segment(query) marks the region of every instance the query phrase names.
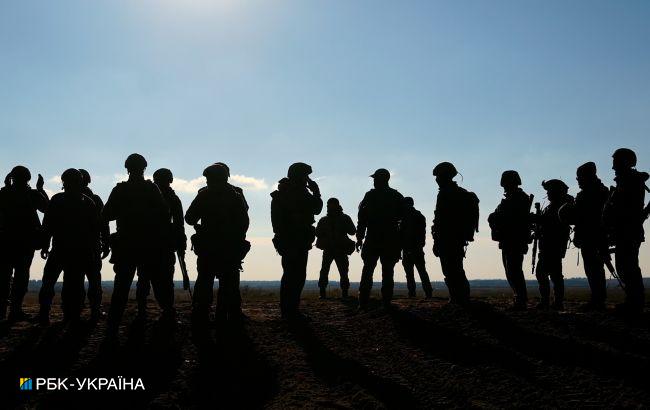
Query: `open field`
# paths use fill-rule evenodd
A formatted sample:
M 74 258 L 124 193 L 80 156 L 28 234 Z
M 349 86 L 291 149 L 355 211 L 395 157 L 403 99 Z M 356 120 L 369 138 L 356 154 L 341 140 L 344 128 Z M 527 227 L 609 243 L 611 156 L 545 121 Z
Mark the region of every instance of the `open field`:
M 157 321 L 158 311 L 150 301 L 150 316 L 144 325 L 133 321 L 136 306 L 131 302 L 121 329 L 119 347 L 102 344 L 106 321 L 93 325 L 85 322 L 76 328 L 64 327 L 57 307 L 52 324 L 45 328 L 27 322 L 0 328 L 0 393 L 4 408 L 18 407 L 39 408 L 107 408 L 302 407 L 347 408 L 503 407 L 541 406 L 550 407 L 650 407 L 650 316 L 628 321 L 614 316 L 612 312 L 581 314 L 576 309 L 588 294 L 585 288 L 569 288 L 567 312 L 507 312 L 510 290 L 496 287 L 474 288 L 475 301 L 467 308 L 447 305 L 442 291 L 432 300 L 406 299 L 400 291 L 391 311 L 376 306 L 368 312 L 357 313 L 355 299 L 340 301 L 334 288 L 330 300 L 318 301 L 313 290 L 307 290 L 303 304 L 305 319 L 290 323 L 280 319 L 276 288 L 243 286 L 244 310 L 248 317 L 243 324 L 216 323 L 209 343 L 194 344 L 190 335 L 189 302 L 185 292 L 177 291 L 178 323 L 172 328 Z M 18 391 L 18 377 L 118 377 L 142 377 L 146 391 L 80 392 Z M 27 311 L 36 314 L 35 294 L 30 291 Z M 614 302 L 621 294 L 611 288 Z

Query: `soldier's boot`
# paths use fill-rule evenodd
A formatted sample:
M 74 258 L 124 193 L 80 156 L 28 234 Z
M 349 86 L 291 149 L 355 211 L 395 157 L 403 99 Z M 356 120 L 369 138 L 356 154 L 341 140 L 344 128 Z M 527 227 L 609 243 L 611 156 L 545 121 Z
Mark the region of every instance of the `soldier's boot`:
M 91 308 L 91 321 L 96 322 L 104 318 L 105 318 L 106 314 L 102 310 L 100 306 L 94 306 L 92 307 Z
M 41 305 L 39 311 L 39 313 L 37 319 L 39 324 L 45 326 L 49 325 L 50 323 L 50 306 L 46 305 Z
M 147 302 L 145 299 L 144 301 L 138 300 L 137 306 L 138 305 L 137 311 L 136 320 L 146 320 L 147 314 Z
M 554 281 L 554 286 L 553 290 L 554 296 L 554 301 L 552 307 L 555 310 L 560 311 L 564 311 L 564 282 L 561 278 L 558 280 Z
M 415 298 L 416 296 L 416 292 L 414 291 L 409 290 L 408 293 L 408 298 Z
M 346 288 L 342 289 L 341 294 L 341 295 L 343 299 L 347 299 L 348 297 L 348 290 L 349 289 Z
M 327 294 L 326 293 L 326 288 L 324 287 L 320 287 L 319 290 L 319 298 L 322 299 L 326 299 Z

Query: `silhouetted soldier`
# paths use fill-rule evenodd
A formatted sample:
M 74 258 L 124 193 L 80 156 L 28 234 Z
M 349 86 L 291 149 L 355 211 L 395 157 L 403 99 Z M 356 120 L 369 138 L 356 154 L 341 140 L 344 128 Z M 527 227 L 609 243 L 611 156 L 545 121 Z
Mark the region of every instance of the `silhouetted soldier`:
M 185 215 L 185 221 L 196 228 L 196 234 L 192 236 L 192 244 L 197 257 L 197 270 L 198 274 L 194 289 L 192 317 L 194 329 L 203 330 L 200 325 L 207 323 L 213 298 L 213 287 L 215 277 L 219 279 L 218 301 L 217 314 L 225 319 L 235 320 L 241 319 L 241 299 L 239 291 L 240 272 L 243 260 L 250 248 L 250 243 L 246 239 L 246 233 L 249 226 L 248 207 L 239 189 L 228 184 L 229 170 L 225 164 L 217 163 L 207 167 L 203 173 L 207 181 L 207 188 L 202 188 L 192 202 Z
M 547 192 L 549 202 L 535 222 L 538 226 L 539 258 L 536 269 L 536 277 L 538 281 L 541 300 L 537 307 L 544 310 L 550 306 L 550 279 L 553 283 L 554 300 L 552 306 L 556 310 L 564 310 L 564 283 L 562 263 L 568 246 L 570 234 L 570 226 L 559 218 L 559 211 L 562 206 L 573 201 L 573 197 L 568 194 L 568 187 L 563 181 L 555 179 L 542 182 L 543 187 Z
M 385 307 L 389 307 L 392 299 L 394 287 L 394 267 L 400 258 L 401 248 L 400 243 L 399 224 L 405 213 L 404 197 L 396 190 L 389 186 L 390 172 L 385 169 L 378 169 L 371 176 L 374 180 L 374 188 L 367 192 L 359 206 L 357 232 L 357 249 L 362 248 L 361 255 L 364 263 L 359 288 L 359 308 L 365 309 L 368 303 L 373 282 L 373 274 L 378 261 L 381 261 L 382 269 L 382 285 L 381 289 L 382 301 Z
M 0 192 L 0 319 L 5 319 L 8 301 L 10 305 L 9 321 L 16 321 L 26 320 L 30 317 L 22 311 L 22 304 L 29 280 L 29 273 L 35 250 L 39 249 L 42 245 L 42 236 L 41 225 L 37 211 L 44 212 L 48 203 L 48 197 L 43 188 L 44 183 L 43 177 L 39 174 L 35 190 L 31 188 L 28 183 L 32 177 L 30 172 L 25 166 L 15 166 L 5 181 L 5 186 Z
M 97 241 L 100 229 L 100 216 L 97 211 L 97 207 L 91 198 L 83 194 L 83 175 L 78 169 L 68 169 L 61 176 L 64 192 L 53 196 L 44 215 L 43 222 L 44 242 L 40 256 L 47 261 L 44 268 L 41 288 L 39 294 L 40 307 L 39 320 L 43 325 L 49 323 L 49 315 L 56 283 L 62 271 L 64 275 L 63 280 L 62 298 L 64 321 L 75 321 L 79 320 L 84 298 L 84 273 L 91 271 L 91 267 L 96 264 L 98 248 Z M 53 246 L 50 252 L 50 240 Z
M 274 234 L 273 243 L 282 260 L 283 274 L 281 281 L 280 304 L 283 318 L 290 318 L 299 314 L 300 295 L 305 284 L 308 255 L 315 238 L 314 216 L 320 214 L 323 204 L 318 185 L 308 177 L 312 172 L 311 166 L 299 162 L 293 164 L 289 167 L 287 177 L 280 180 L 278 184 L 278 189 L 272 193 L 271 212 L 271 218 Z
M 442 162 L 434 167 L 433 174 L 439 187 L 432 229 L 434 255 L 440 258 L 441 267 L 450 296 L 450 303 L 464 304 L 469 301 L 470 287 L 463 266 L 463 261 L 468 243 L 473 240 L 474 234 L 478 229 L 478 205 L 479 201 L 475 194 L 459 187 L 453 179 L 458 173 L 454 165 L 448 162 Z
M 639 264 L 639 248 L 644 239 L 643 223 L 645 219 L 644 209 L 645 201 L 645 192 L 648 188 L 645 184 L 648 179 L 648 173 L 635 170 L 637 161 L 636 155 L 632 150 L 625 148 L 620 148 L 613 153 L 613 168 L 615 172 L 616 187 L 612 191 L 604 210 L 604 220 L 608 233 L 610 242 L 615 246 L 615 261 L 618 274 L 625 287 L 626 298 L 625 303 L 617 306 L 617 312 L 635 314 L 642 312 L 644 305 L 644 288 L 641 270 Z
M 502 252 L 502 259 L 507 279 L 514 293 L 514 301 L 512 309 L 517 310 L 525 310 L 527 306 L 527 289 L 522 265 L 524 256 L 528 250 L 528 245 L 532 239 L 530 210 L 533 197 L 525 193 L 520 187 L 522 182 L 518 173 L 512 169 L 502 173 L 500 184 L 504 191 L 504 197 L 494 212 L 487 218 L 492 232 L 492 239 L 499 242 L 499 247 Z
M 356 227 L 350 216 L 344 213 L 342 208 L 337 198 L 330 198 L 327 202 L 327 215 L 320 219 L 316 228 L 316 247 L 323 250 L 323 256 L 318 285 L 320 290 L 320 299 L 326 298 L 326 289 L 328 285 L 328 279 L 330 267 L 333 261 L 336 263 L 340 276 L 340 285 L 343 298 L 347 298 L 350 284 L 348 275 L 349 269 L 349 255 L 353 253 L 355 249 L 355 242 L 347 236 L 356 234 Z
M 110 235 L 110 229 L 107 221 L 102 221 L 100 228 L 97 233 L 97 238 L 95 238 L 96 249 L 93 253 L 93 261 L 88 268 L 85 273 L 88 283 L 88 289 L 87 294 L 91 309 L 91 316 L 92 320 L 98 320 L 103 314 L 101 308 L 103 291 L 102 288 L 101 277 L 102 259 L 105 259 L 110 253 L 109 239 Z M 79 169 L 83 178 L 82 193 L 93 200 L 98 216 L 101 221 L 101 214 L 104 204 L 101 198 L 90 189 L 91 177 L 87 170 Z
M 173 286 L 173 279 L 176 259 L 175 252 L 184 257 L 187 246 L 187 239 L 185 234 L 184 219 L 184 214 L 182 204 L 179 198 L 171 187 L 173 180 L 173 173 L 168 169 L 162 168 L 155 171 L 153 175 L 154 184 L 158 187 L 162 194 L 171 217 L 168 223 L 164 238 L 165 246 L 161 258 L 160 274 L 165 278 L 164 281 L 171 281 Z M 136 297 L 138 305 L 138 316 L 142 319 L 146 318 L 147 301 L 150 291 L 150 278 L 139 276 L 136 287 Z
M 416 286 L 414 274 L 414 267 L 417 269 L 426 298 L 431 298 L 433 290 L 431 284 L 428 274 L 426 270 L 424 248 L 426 241 L 426 219 L 421 212 L 414 208 L 414 200 L 410 197 L 405 197 L 405 213 L 399 225 L 399 231 L 401 240 L 402 256 L 402 264 L 405 272 L 409 297 L 416 297 Z
M 602 218 L 604 206 L 609 196 L 609 190 L 597 176 L 595 163 L 589 161 L 577 168 L 577 180 L 580 190 L 577 195 L 574 203 L 569 202 L 561 208 L 559 213 L 561 221 L 575 225 L 573 242 L 576 247 L 580 248 L 583 259 L 585 273 L 591 289 L 591 300 L 581 308 L 586 311 L 605 309 L 606 289 L 605 261 L 610 259 L 606 232 Z
M 131 285 L 136 271 L 139 277 L 148 277 L 151 281 L 155 296 L 163 312 L 163 318 L 170 320 L 175 317 L 173 285 L 161 270 L 161 260 L 167 251 L 165 239 L 170 218 L 168 208 L 158 187 L 152 182 L 144 179 L 144 171 L 147 165 L 145 158 L 138 154 L 130 154 L 124 163 L 129 175 L 128 181 L 118 183 L 111 193 L 104 207 L 102 214 L 105 221 L 116 220 L 117 232 L 111 235 L 111 260 L 115 274 L 114 286 L 108 320 L 108 335 L 113 335 L 117 330 L 127 302 Z

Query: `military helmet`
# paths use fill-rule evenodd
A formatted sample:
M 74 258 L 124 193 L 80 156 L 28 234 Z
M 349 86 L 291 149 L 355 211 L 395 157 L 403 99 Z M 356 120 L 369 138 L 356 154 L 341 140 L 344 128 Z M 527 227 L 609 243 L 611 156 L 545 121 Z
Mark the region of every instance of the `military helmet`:
M 433 168 L 433 176 L 439 177 L 443 177 L 454 178 L 458 173 L 458 172 L 453 164 L 449 162 L 442 162 L 438 164 Z
M 577 177 L 595 177 L 597 172 L 596 164 L 593 162 L 587 162 L 577 168 Z
M 25 167 L 21 165 L 18 165 L 13 168 L 10 174 L 13 179 L 19 181 L 23 182 L 27 182 L 31 180 L 31 174 L 28 168 Z
M 64 185 L 77 186 L 82 186 L 83 182 L 83 176 L 81 172 L 77 169 L 73 168 L 69 168 L 62 173 L 60 178 Z
M 217 163 L 210 165 L 204 169 L 203 174 L 204 177 L 209 178 L 227 179 L 229 175 L 229 170 L 225 164 Z
M 340 206 L 340 203 L 338 199 L 334 197 L 327 199 L 327 206 L 334 206 L 332 205 Z
M 632 167 L 636 166 L 637 162 L 637 158 L 635 152 L 628 148 L 618 148 L 612 156 L 615 160 L 617 159 L 621 161 L 625 166 Z
M 544 181 L 543 180 L 542 185 L 545 190 L 548 191 L 560 192 L 567 193 L 569 188 L 568 187 L 564 182 L 558 179 L 550 179 L 552 180 Z
M 147 162 L 145 158 L 141 155 L 137 153 L 132 153 L 134 154 L 129 155 L 125 161 L 125 169 L 130 170 L 143 171 L 147 166 Z
M 156 170 L 153 175 L 154 182 L 157 181 L 170 184 L 173 182 L 173 176 L 172 171 L 166 168 L 161 168 L 157 170 Z
M 519 186 L 523 183 L 522 182 L 520 176 L 517 171 L 513 170 L 507 170 L 502 173 L 502 174 L 500 182 L 501 187 L 512 186 L 512 185 Z
M 407 206 L 414 206 L 414 201 L 412 197 L 405 197 L 404 200 Z
M 381 168 L 375 171 L 370 177 L 376 179 L 388 181 L 390 178 L 390 173 L 387 169 Z
M 91 177 L 88 171 L 84 169 L 79 169 L 79 171 L 81 174 L 83 178 L 83 182 L 86 186 L 90 184 L 91 182 Z
M 225 168 L 227 172 L 227 176 L 230 177 L 230 170 L 227 164 L 226 164 L 222 162 L 216 162 L 215 165 L 219 165 Z
M 306 177 L 312 173 L 312 169 L 310 165 L 300 162 L 291 164 L 289 168 L 287 173 L 287 177 L 291 179 L 294 178 Z

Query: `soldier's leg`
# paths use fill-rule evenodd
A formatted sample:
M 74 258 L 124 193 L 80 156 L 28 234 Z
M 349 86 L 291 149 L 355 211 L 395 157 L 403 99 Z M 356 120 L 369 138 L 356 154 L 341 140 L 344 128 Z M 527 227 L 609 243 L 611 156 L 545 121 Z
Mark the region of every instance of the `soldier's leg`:
M 363 262 L 362 274 L 359 286 L 359 303 L 360 307 L 366 307 L 369 300 L 373 282 L 373 274 L 379 259 L 379 254 L 365 250 L 362 254 Z
M 301 294 L 306 280 L 308 257 L 308 251 L 306 250 L 304 251 L 300 251 L 296 259 L 296 275 L 293 280 L 292 293 L 292 306 L 294 311 L 298 310 L 300 303 Z
M 513 291 L 515 298 L 514 304 L 523 308 L 527 303 L 527 292 L 524 274 L 523 271 L 523 260 L 524 254 L 517 249 L 502 249 L 502 258 L 507 279 Z
M 340 285 L 342 292 L 342 297 L 347 297 L 350 285 L 349 280 L 349 260 L 348 255 L 344 253 L 340 253 L 335 256 L 335 260 L 340 276 Z
M 291 282 L 290 278 L 294 273 L 294 266 L 295 264 L 292 252 L 285 250 L 281 256 L 281 262 L 283 270 L 280 287 L 280 306 L 282 315 L 285 316 L 289 314 L 291 304 L 290 301 L 290 292 Z
M 416 285 L 414 275 L 414 261 L 410 253 L 405 251 L 403 255 L 402 264 L 405 274 L 407 284 L 408 296 L 411 297 L 415 297 L 416 293 Z
M 173 279 L 175 264 L 175 258 L 173 253 L 168 253 L 161 254 L 159 258 L 147 261 L 146 268 L 150 273 L 147 275 L 150 279 L 155 297 L 164 315 L 172 315 L 175 313 L 174 306 L 174 286 Z
M 415 265 L 418 271 L 419 276 L 422 284 L 423 290 L 427 298 L 431 298 L 433 290 L 429 276 L 426 270 L 426 265 L 424 252 L 422 251 L 413 254 Z
M 585 273 L 591 290 L 591 304 L 595 307 L 604 307 L 606 296 L 606 277 L 603 259 L 599 253 L 598 247 L 594 246 L 583 246 L 581 249 Z
M 549 306 L 550 302 L 550 288 L 549 273 L 546 266 L 547 264 L 546 257 L 544 254 L 540 254 L 536 269 L 536 276 L 538 283 L 540 295 L 540 304 L 537 306 L 543 308 Z
M 626 297 L 625 302 L 628 307 L 638 311 L 643 309 L 644 303 L 644 288 L 641 271 L 639 264 L 639 253 L 640 243 L 627 242 L 629 243 L 617 243 L 615 256 L 616 264 L 616 268 L 625 286 Z
M 10 289 L 11 278 L 13 271 L 13 269 L 9 259 L 9 255 L 7 249 L 0 249 L 0 320 L 5 320 L 6 314 Z
M 381 255 L 382 275 L 382 285 L 381 289 L 382 299 L 384 305 L 389 305 L 392 299 L 394 290 L 394 267 L 398 260 L 398 256 L 393 253 L 395 252 L 389 252 Z
M 89 267 L 86 271 L 86 277 L 88 281 L 88 291 L 87 295 L 93 315 L 98 316 L 101 310 L 102 297 L 103 293 L 101 281 L 101 271 L 102 263 L 100 255 L 94 255 Z
M 55 296 L 55 285 L 63 269 L 59 259 L 57 256 L 56 251 L 52 251 L 49 255 L 44 267 L 40 291 L 39 292 L 39 301 L 40 307 L 39 320 L 44 323 L 49 322 L 49 314 L 54 296 Z
M 222 306 L 227 319 L 235 320 L 241 317 L 241 298 L 239 290 L 240 276 L 239 266 L 226 266 L 221 272 L 219 283 L 218 301 Z
M 449 247 L 440 253 L 440 257 L 441 265 L 447 286 L 449 290 L 451 302 L 456 303 L 463 304 L 469 301 L 469 285 L 463 265 L 464 253 L 464 247 L 457 245 Z
M 75 321 L 79 319 L 84 298 L 84 276 L 82 267 L 78 260 L 66 260 L 64 264 L 63 281 L 63 285 L 61 294 L 63 306 L 64 320 L 69 321 Z
M 146 313 L 147 303 L 148 297 L 150 293 L 151 284 L 151 280 L 145 272 L 138 271 L 137 275 L 136 290 L 136 299 L 138 307 L 138 314 L 142 315 Z
M 550 277 L 553 284 L 554 303 L 553 304 L 554 308 L 563 309 L 564 296 L 565 292 L 565 288 L 563 274 L 562 259 L 561 257 L 557 257 L 552 259 L 552 268 L 548 270 L 550 270 Z
M 34 250 L 30 248 L 23 248 L 17 252 L 15 261 L 13 282 L 11 290 L 11 298 L 10 315 L 17 319 L 23 319 L 22 307 L 24 296 L 27 291 L 29 281 L 30 269 L 34 255 Z
M 214 281 L 216 272 L 216 268 L 212 259 L 209 255 L 199 255 L 197 259 L 197 277 L 194 288 L 192 311 L 192 320 L 193 324 L 207 322 L 209 319 L 210 308 L 213 300 L 213 295 Z
M 328 285 L 329 281 L 329 272 L 331 264 L 334 259 L 334 254 L 326 250 L 323 251 L 321 268 L 319 278 L 318 284 L 320 291 L 322 297 L 324 297 L 325 290 Z
M 128 299 L 131 286 L 136 270 L 136 264 L 128 261 L 117 261 L 114 264 L 113 269 L 115 273 L 112 297 L 109 311 L 107 329 L 108 332 L 116 332 L 121 321 Z

